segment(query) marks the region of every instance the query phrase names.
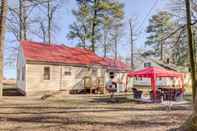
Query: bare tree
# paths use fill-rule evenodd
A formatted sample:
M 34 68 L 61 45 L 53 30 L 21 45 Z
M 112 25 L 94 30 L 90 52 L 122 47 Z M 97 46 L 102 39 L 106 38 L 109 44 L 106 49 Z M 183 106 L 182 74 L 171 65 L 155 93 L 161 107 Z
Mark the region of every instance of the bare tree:
M 16 38 L 16 40 L 24 40 L 31 39 L 32 36 L 35 36 L 41 39 L 45 42 L 51 43 L 53 35 L 52 33 L 55 32 L 57 26 L 55 23 L 55 16 L 58 9 L 62 6 L 62 2 L 63 0 L 19 0 L 15 2 L 15 5 L 18 5 L 18 7 L 14 6 L 15 7 L 9 7 L 9 16 L 7 17 L 8 21 L 8 31 L 13 34 Z M 36 12 L 40 12 L 39 14 Z
M 41 0 L 37 0 L 35 1 L 31 1 L 35 3 L 35 5 L 38 5 L 38 10 L 42 12 L 41 15 L 42 16 L 37 17 L 34 19 L 32 21 L 39 26 L 39 30 L 35 31 L 36 30 L 32 31 L 34 35 L 38 35 L 39 38 L 41 33 L 43 42 L 48 42 L 48 44 L 51 44 L 53 40 L 53 34 L 56 30 L 58 27 L 55 23 L 55 16 L 58 10 L 59 9 L 61 8 L 63 0 L 47 0 L 43 1 Z M 38 34 L 36 33 L 39 32 Z M 45 26 L 46 25 L 48 26 Z

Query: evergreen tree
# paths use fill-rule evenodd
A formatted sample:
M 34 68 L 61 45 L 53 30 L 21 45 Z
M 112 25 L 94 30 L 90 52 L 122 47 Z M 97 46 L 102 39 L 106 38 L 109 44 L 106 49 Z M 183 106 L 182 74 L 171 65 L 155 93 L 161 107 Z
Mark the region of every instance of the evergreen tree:
M 149 25 L 146 32 L 147 32 L 149 36 L 147 38 L 147 42 L 146 40 L 145 44 L 152 47 L 156 55 L 156 56 L 160 56 L 160 58 L 163 62 L 163 59 L 165 51 L 164 47 L 169 46 L 167 45 L 171 42 L 170 41 L 168 38 L 166 41 L 165 37 L 173 30 L 173 26 L 172 17 L 170 13 L 166 11 L 161 11 L 157 14 L 152 16 L 150 20 L 149 21 Z
M 70 31 L 68 34 L 68 38 L 72 39 L 76 39 L 80 40 L 78 45 L 83 47 L 85 48 L 89 47 L 94 53 L 95 50 L 97 46 L 98 48 L 98 42 L 102 41 L 101 38 L 103 38 L 104 47 L 105 53 L 106 55 L 107 47 L 107 40 L 110 35 L 109 35 L 111 30 L 114 26 L 114 23 L 118 23 L 116 22 L 121 20 L 119 19 L 123 19 L 124 14 L 123 9 L 123 4 L 119 3 L 118 1 L 112 0 L 77 0 L 78 4 L 78 9 L 73 11 L 74 17 L 75 15 L 76 21 L 71 25 L 70 26 Z
M 70 39 L 78 39 L 79 41 L 77 45 L 77 46 L 85 48 L 89 47 L 88 46 L 88 41 L 90 38 L 90 30 L 91 24 L 89 14 L 89 10 L 88 6 L 86 2 L 82 2 L 81 4 L 80 2 L 79 8 L 78 10 L 74 10 L 72 11 L 74 16 L 75 16 L 76 20 L 71 26 L 70 24 L 70 30 L 67 36 Z

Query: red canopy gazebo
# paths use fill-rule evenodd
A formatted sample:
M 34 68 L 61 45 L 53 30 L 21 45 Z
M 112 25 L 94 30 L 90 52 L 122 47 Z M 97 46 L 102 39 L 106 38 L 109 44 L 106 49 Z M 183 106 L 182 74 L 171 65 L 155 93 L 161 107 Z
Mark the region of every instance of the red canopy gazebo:
M 166 77 L 170 77 L 177 78 L 179 81 L 179 85 L 181 89 L 182 92 L 184 88 L 184 80 L 183 82 L 184 75 L 183 73 L 179 73 L 174 71 L 158 68 L 160 67 L 147 67 L 143 69 L 138 71 L 132 71 L 128 73 L 127 78 L 127 84 L 128 82 L 128 78 L 131 77 L 137 77 L 150 78 L 151 80 L 151 87 L 153 91 L 153 96 L 156 96 L 157 84 L 156 82 L 157 78 Z

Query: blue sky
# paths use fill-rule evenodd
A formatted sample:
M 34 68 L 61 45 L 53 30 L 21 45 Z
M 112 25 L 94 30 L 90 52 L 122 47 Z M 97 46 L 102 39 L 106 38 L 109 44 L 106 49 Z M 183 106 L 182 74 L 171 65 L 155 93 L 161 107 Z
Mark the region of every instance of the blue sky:
M 136 38 L 135 43 L 135 47 L 138 48 L 144 48 L 144 43 L 146 36 L 145 29 L 148 24 L 148 21 L 151 16 L 161 9 L 165 9 L 166 5 L 169 0 L 122 0 L 122 1 L 125 5 L 124 9 L 125 11 L 125 20 L 124 31 L 124 35 L 121 42 L 120 50 L 119 54 L 123 56 L 127 56 L 129 53 L 128 47 L 124 46 L 129 42 L 129 33 L 128 22 L 129 18 L 134 18 L 135 20 L 135 24 L 134 28 L 139 29 L 139 25 L 140 27 L 140 35 Z M 61 28 L 60 29 L 56 34 L 56 37 L 55 42 L 58 43 L 63 43 L 70 46 L 74 46 L 75 45 L 75 41 L 71 41 L 66 39 L 66 34 L 68 33 L 69 29 L 69 25 L 74 21 L 74 17 L 72 14 L 71 9 L 76 8 L 76 4 L 75 0 L 68 0 L 67 3 L 64 3 L 64 7 L 59 10 L 57 15 L 57 19 L 56 21 Z M 16 71 L 15 67 L 10 67 L 6 66 L 5 68 L 4 66 L 4 76 L 7 78 L 16 78 Z M 156 2 L 154 1 L 158 1 L 149 15 L 147 14 Z M 13 37 L 8 34 L 6 36 L 7 39 Z M 146 18 L 146 19 L 143 18 L 147 17 Z M 38 40 L 33 40 L 36 41 Z

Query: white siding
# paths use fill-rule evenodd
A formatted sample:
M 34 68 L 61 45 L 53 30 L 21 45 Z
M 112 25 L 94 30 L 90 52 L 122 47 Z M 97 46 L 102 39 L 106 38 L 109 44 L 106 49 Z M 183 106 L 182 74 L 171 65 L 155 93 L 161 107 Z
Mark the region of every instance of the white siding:
M 26 63 L 26 62 L 23 51 L 21 47 L 20 45 L 17 58 L 17 80 L 16 84 L 18 89 L 23 93 L 27 92 L 26 91 L 26 87 L 25 89 L 26 85 L 26 65 L 25 67 Z M 24 75 L 24 79 L 23 80 L 22 75 Z M 24 67 L 24 72 L 23 70 Z
M 109 79 L 109 75 L 107 71 L 101 67 L 97 66 L 89 68 L 87 67 L 66 66 L 59 65 L 41 64 L 40 64 L 26 64 L 26 87 L 25 91 L 27 95 L 33 95 L 39 93 L 51 91 L 64 90 L 70 91 L 68 90 L 84 89 L 84 77 L 88 76 L 91 77 L 93 85 L 92 85 L 93 87 L 96 82 L 94 81 L 99 77 L 103 77 L 104 79 L 104 83 L 106 83 Z M 126 81 L 126 73 L 116 73 L 115 81 L 119 82 L 118 83 L 118 88 L 120 88 L 119 91 L 123 91 L 125 89 Z M 44 68 L 49 66 L 50 70 L 50 80 L 44 80 Z
M 60 89 L 60 66 L 54 65 L 48 65 L 30 64 L 26 64 L 26 73 L 27 85 L 26 83 L 27 89 L 27 95 L 37 93 L 35 92 L 51 91 L 55 91 Z M 44 69 L 45 67 L 49 67 L 50 69 L 50 80 L 44 80 Z

